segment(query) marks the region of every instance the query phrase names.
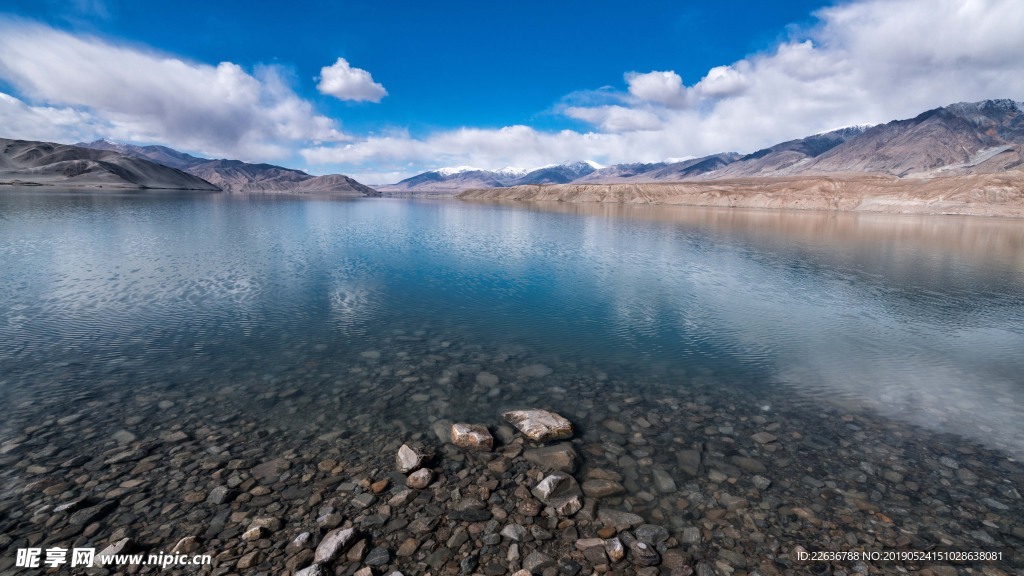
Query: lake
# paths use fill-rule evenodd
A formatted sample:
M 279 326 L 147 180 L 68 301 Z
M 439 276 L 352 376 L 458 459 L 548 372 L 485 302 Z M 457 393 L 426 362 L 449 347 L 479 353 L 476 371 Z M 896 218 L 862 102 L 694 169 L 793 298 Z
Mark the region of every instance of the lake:
M 453 200 L 373 199 L 329 200 L 289 197 L 3 189 L 0 196 L 0 392 L 7 415 L 0 425 L 0 454 L 9 542 L 25 543 L 43 500 L 22 491 L 28 483 L 48 478 L 58 499 L 78 496 L 85 487 L 122 500 L 120 523 L 145 525 L 162 506 L 206 489 L 204 482 L 279 456 L 290 461 L 297 486 L 341 468 L 353 479 L 385 477 L 398 444 L 417 441 L 457 461 L 448 477 L 473 462 L 440 442 L 434 431 L 452 420 L 485 423 L 507 444 L 501 411 L 515 407 L 550 408 L 574 422 L 582 475 L 601 469 L 624 489 L 600 500 L 666 526 L 695 563 L 694 550 L 732 550 L 751 568 L 795 542 L 810 550 L 943 546 L 956 550 L 1011 550 L 1019 544 L 1024 447 L 1024 221 L 979 218 L 732 210 L 660 206 L 470 203 Z M 187 519 L 188 506 L 169 512 L 153 545 L 164 544 Z M 316 506 L 277 502 L 277 511 L 298 518 Z M 118 451 L 141 443 L 146 450 L 119 469 Z M 228 542 L 237 537 L 223 521 L 207 542 Z M 651 472 L 657 468 L 675 479 L 671 491 Z M 149 453 L 153 467 L 133 473 Z M 307 459 L 309 479 L 297 473 Z

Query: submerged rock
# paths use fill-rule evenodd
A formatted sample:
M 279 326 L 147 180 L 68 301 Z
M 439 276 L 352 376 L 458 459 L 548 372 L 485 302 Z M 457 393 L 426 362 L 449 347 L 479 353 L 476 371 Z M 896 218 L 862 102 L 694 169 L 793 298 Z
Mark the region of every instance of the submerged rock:
M 486 426 L 479 424 L 455 423 L 451 425 L 450 434 L 452 443 L 459 447 L 473 450 L 484 451 L 491 451 L 493 448 L 493 438 Z
M 558 414 L 549 411 L 538 409 L 507 411 L 502 416 L 531 440 L 538 442 L 571 438 L 574 432 L 571 422 Z
M 575 472 L 579 460 L 579 456 L 570 444 L 566 443 L 529 450 L 523 452 L 523 456 L 527 461 L 536 465 L 545 471 L 559 471 L 571 473 Z

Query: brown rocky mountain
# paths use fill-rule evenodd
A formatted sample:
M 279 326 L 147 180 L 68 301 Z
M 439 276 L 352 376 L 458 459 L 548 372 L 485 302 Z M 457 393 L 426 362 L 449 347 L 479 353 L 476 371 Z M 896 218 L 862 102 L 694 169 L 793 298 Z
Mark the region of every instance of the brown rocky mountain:
M 129 156 L 145 159 L 179 169 L 212 183 L 226 191 L 244 193 L 264 193 L 283 192 L 362 196 L 378 196 L 379 192 L 343 175 L 314 176 L 302 171 L 268 164 L 255 164 L 234 160 L 200 158 L 162 146 L 138 146 L 103 140 L 99 140 L 89 143 L 81 143 L 77 145 L 93 149 L 116 151 Z
M 916 117 L 874 126 L 849 127 L 785 142 L 742 156 L 735 153 L 724 153 L 678 162 L 618 164 L 597 169 L 572 180 L 577 184 L 645 183 L 699 181 L 765 177 L 784 177 L 806 175 L 871 174 L 905 177 L 924 177 L 998 173 L 1019 168 L 1024 160 L 1024 103 L 1007 100 L 988 100 L 974 103 L 960 103 L 924 112 Z M 552 183 L 519 179 L 480 178 L 494 173 L 477 170 L 470 179 L 468 173 L 447 177 L 439 172 L 429 172 L 403 181 L 403 189 L 413 192 L 430 187 L 444 187 L 446 191 Z
M 216 186 L 200 178 L 173 168 L 144 159 L 130 157 L 114 151 L 90 149 L 76 146 L 44 142 L 0 139 L 0 181 L 6 184 L 67 186 L 166 189 L 220 191 Z

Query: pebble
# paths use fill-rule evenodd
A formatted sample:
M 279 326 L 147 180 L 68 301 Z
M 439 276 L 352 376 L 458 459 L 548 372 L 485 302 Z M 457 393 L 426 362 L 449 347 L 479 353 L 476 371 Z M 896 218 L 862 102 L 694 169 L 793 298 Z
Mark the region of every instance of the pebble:
M 423 468 L 421 468 L 408 476 L 406 484 L 409 488 L 418 489 L 423 489 L 427 488 L 432 480 L 432 474 L 430 470 Z
M 399 449 L 396 456 L 396 469 L 401 473 L 406 474 L 420 467 L 425 457 L 407 445 L 403 444 Z
M 569 473 L 573 473 L 576 471 L 580 457 L 571 444 L 565 443 L 555 445 L 532 449 L 524 451 L 523 456 L 527 461 L 536 465 L 545 471 L 560 471 Z

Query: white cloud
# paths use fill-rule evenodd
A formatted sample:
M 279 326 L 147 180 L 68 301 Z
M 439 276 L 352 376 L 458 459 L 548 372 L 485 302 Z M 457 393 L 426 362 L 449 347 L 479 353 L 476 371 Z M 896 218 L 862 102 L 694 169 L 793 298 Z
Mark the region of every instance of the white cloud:
M 628 85 L 629 93 L 640 100 L 652 102 L 671 107 L 681 107 L 686 105 L 686 91 L 680 76 L 673 71 L 654 71 L 647 73 L 630 72 L 624 75 Z
M 595 107 L 568 107 L 562 112 L 567 116 L 597 125 L 605 132 L 618 133 L 645 130 L 654 130 L 662 127 L 662 121 L 657 115 L 647 110 L 635 109 L 617 105 L 608 105 Z
M 259 67 L 251 73 L 228 61 L 213 66 L 115 44 L 95 38 L 75 36 L 39 24 L 0 17 L 0 76 L 16 88 L 25 100 L 56 108 L 33 106 L 35 111 L 60 109 L 81 114 L 85 123 L 77 127 L 78 134 L 104 135 L 118 140 L 161 143 L 202 153 L 252 159 L 270 159 L 290 156 L 296 145 L 345 139 L 333 120 L 316 113 L 311 104 L 293 93 L 276 67 Z M 39 126 L 35 133 L 22 125 L 25 137 L 55 137 L 62 124 L 58 121 L 49 128 Z
M 870 0 L 843 4 L 816 12 L 818 23 L 765 52 L 715 67 L 689 87 L 675 71 L 631 72 L 625 75 L 627 91 L 614 94 L 602 89 L 593 93 L 602 97 L 560 108 L 561 114 L 593 124 L 594 132 L 541 132 L 521 125 L 495 130 L 462 129 L 440 132 L 418 139 L 405 136 L 370 138 L 340 147 L 320 146 L 302 151 L 308 162 L 373 162 L 375 158 L 423 163 L 428 166 L 469 164 L 492 168 L 508 165 L 536 165 L 570 159 L 591 159 L 609 163 L 697 156 L 731 150 L 749 152 L 765 146 L 846 125 L 883 122 L 913 116 L 928 109 L 956 102 L 1000 98 L 1024 99 L 1024 19 L 1024 3 L 1014 0 Z
M 333 96 L 341 100 L 354 101 L 367 101 L 379 103 L 382 98 L 388 94 L 383 85 L 374 81 L 370 73 L 363 69 L 351 67 L 345 59 L 339 57 L 333 65 L 321 68 L 320 80 L 317 87 L 321 93 Z
M 0 137 L 15 139 L 53 141 L 61 142 L 86 139 L 93 136 L 92 127 L 98 121 L 88 113 L 69 108 L 59 108 L 44 106 L 31 106 L 13 96 L 0 92 L 0 126 L 4 130 Z

